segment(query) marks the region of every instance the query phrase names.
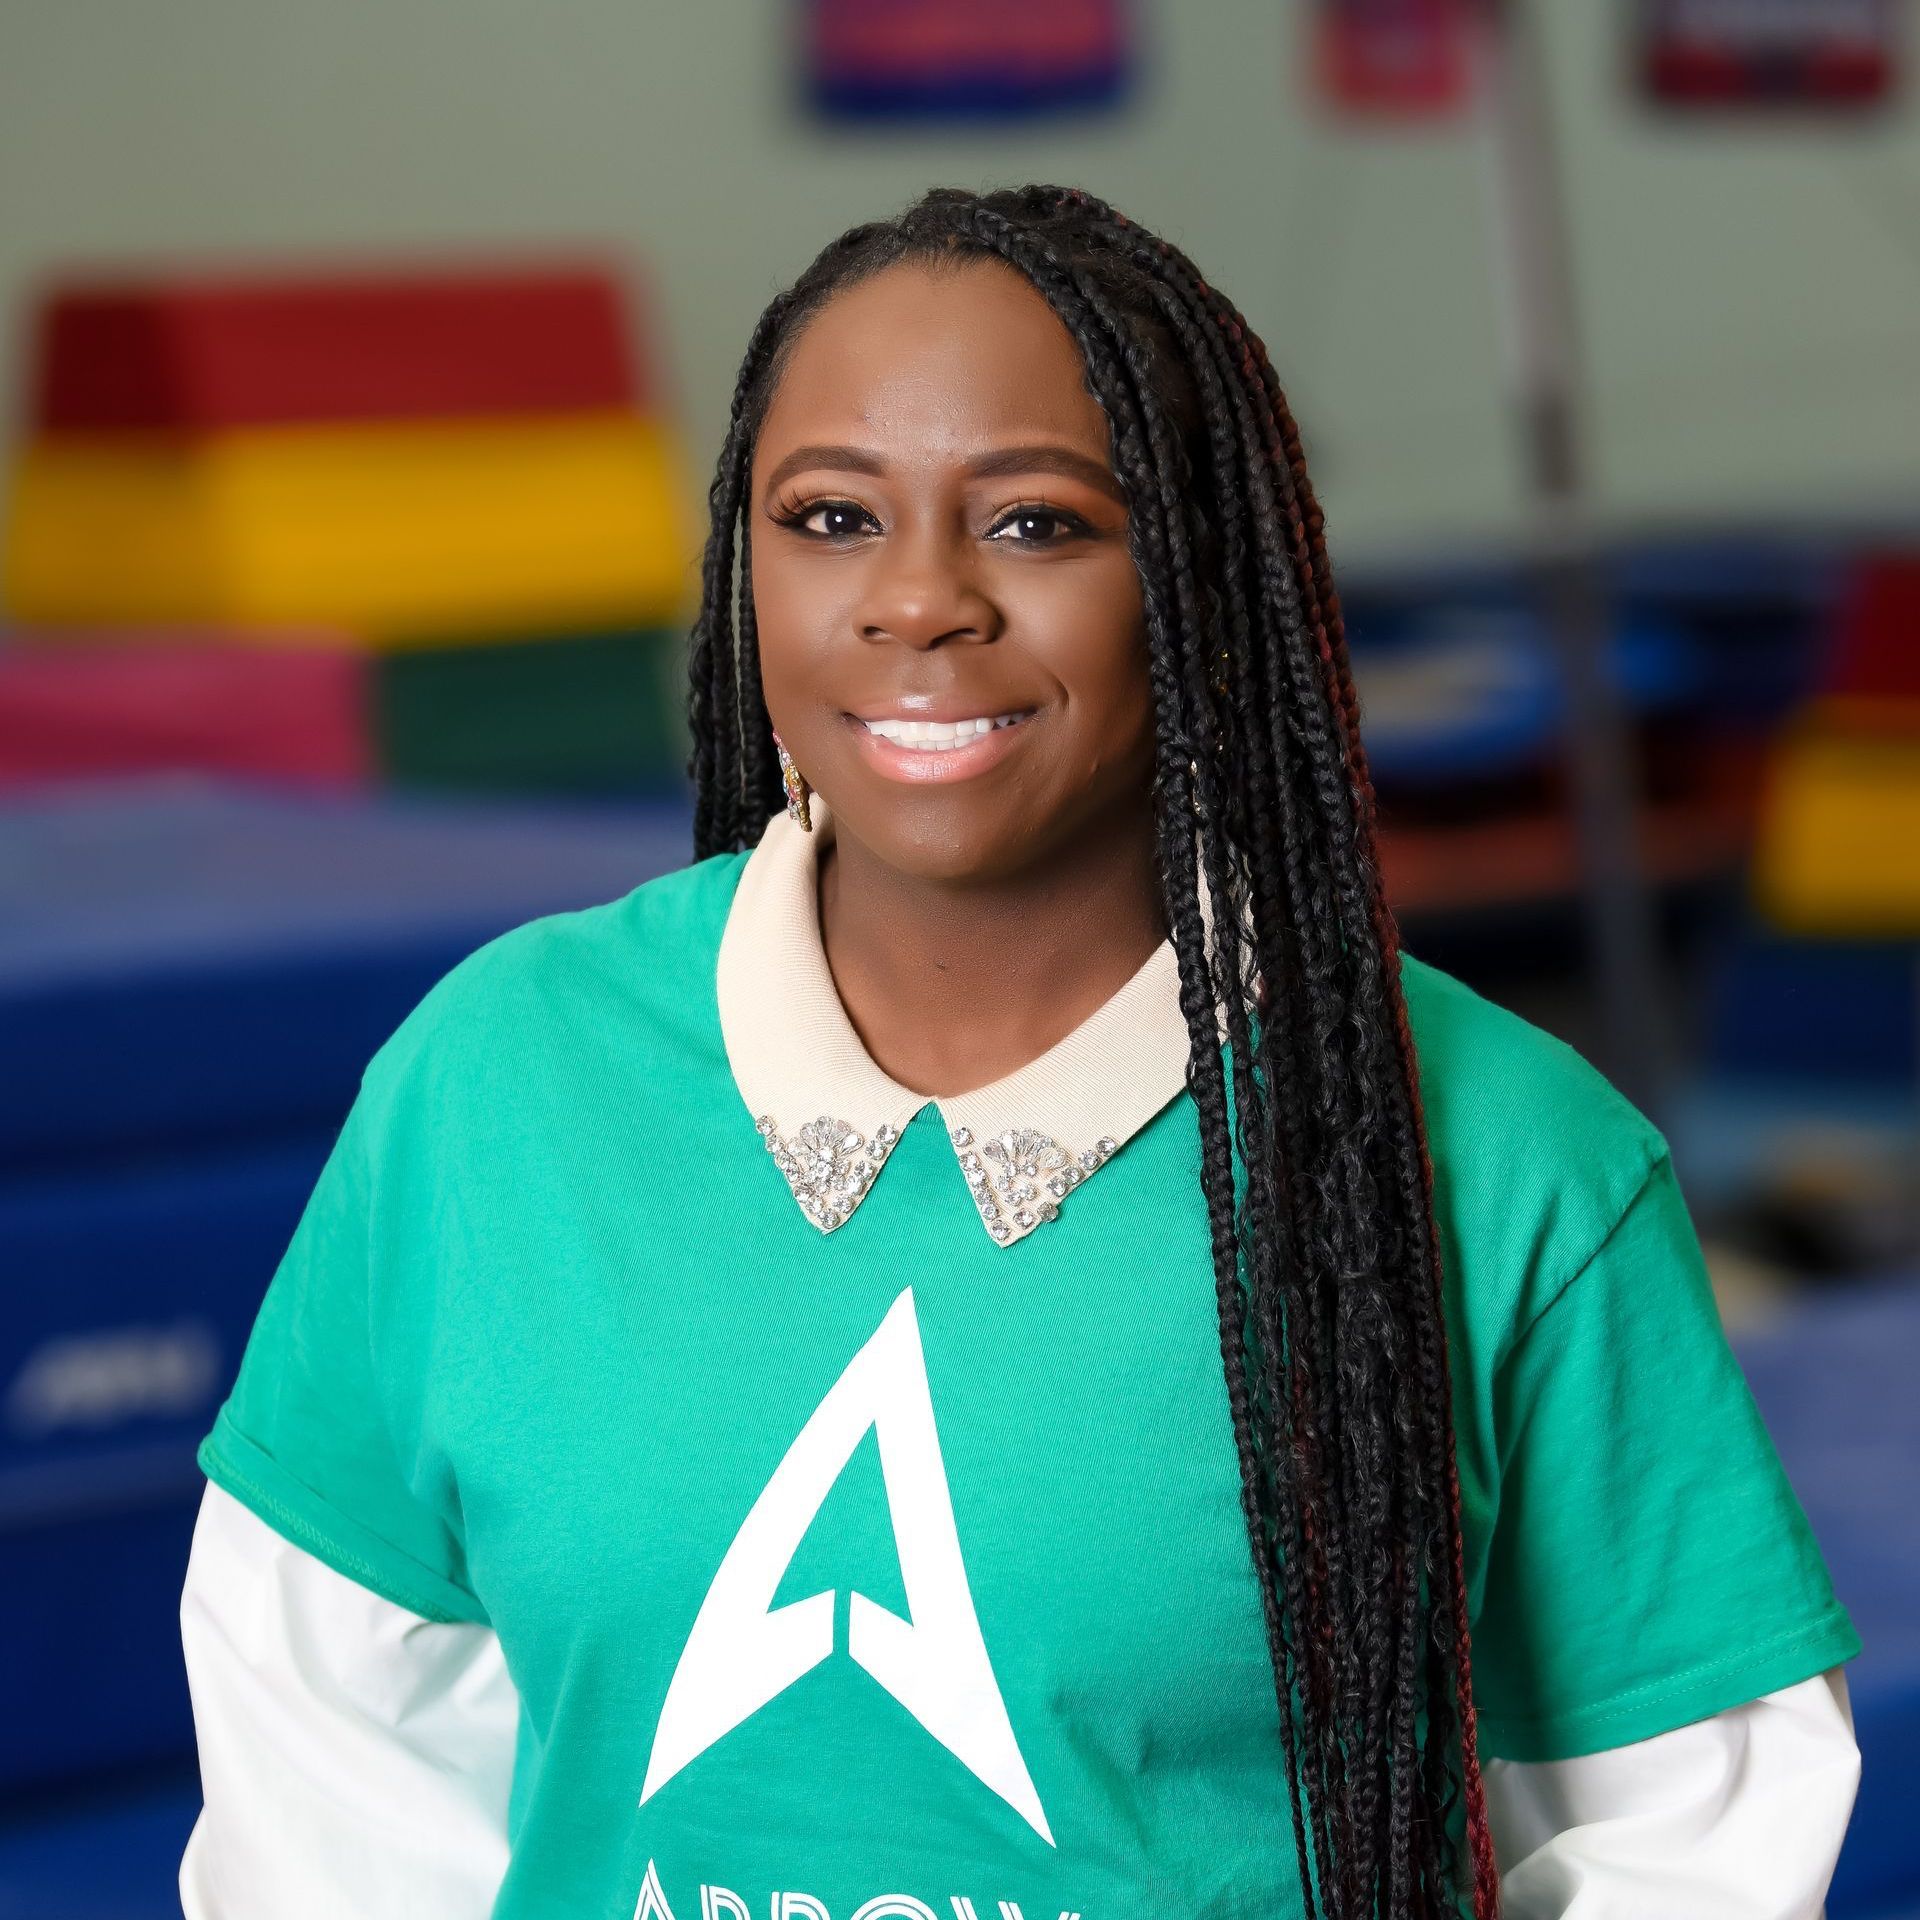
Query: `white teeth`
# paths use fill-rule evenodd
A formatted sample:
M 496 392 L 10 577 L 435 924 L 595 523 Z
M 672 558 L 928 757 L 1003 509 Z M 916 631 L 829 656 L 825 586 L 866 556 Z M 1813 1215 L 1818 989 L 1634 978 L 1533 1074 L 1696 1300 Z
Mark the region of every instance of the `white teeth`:
M 897 745 L 920 751 L 944 751 L 965 745 L 993 730 L 1013 724 L 1022 715 L 1010 713 L 997 716 L 964 719 L 951 723 L 880 718 L 863 721 L 868 731 Z

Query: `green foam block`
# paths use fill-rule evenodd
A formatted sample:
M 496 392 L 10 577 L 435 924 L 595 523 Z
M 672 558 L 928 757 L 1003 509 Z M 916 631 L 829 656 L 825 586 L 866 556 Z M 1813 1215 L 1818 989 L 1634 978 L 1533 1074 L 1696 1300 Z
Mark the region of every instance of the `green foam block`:
M 688 744 L 685 716 L 685 636 L 674 631 L 646 630 L 552 635 L 473 645 L 438 645 L 381 656 L 375 678 L 374 723 L 380 767 L 395 784 L 472 790 L 590 793 L 658 791 L 683 787 Z

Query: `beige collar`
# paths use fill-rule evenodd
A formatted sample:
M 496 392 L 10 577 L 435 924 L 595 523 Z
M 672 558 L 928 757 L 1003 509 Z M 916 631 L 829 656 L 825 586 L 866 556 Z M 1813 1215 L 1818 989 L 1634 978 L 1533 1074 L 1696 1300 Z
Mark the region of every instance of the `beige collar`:
M 831 815 L 815 794 L 810 833 L 777 814 L 743 866 L 720 943 L 716 982 L 721 1028 L 732 1072 L 751 1115 L 807 1218 L 825 1233 L 844 1222 L 866 1194 L 908 1121 L 929 1103 L 937 1107 L 987 1234 L 1004 1247 L 1057 1216 L 1061 1204 L 1184 1088 L 1189 1046 L 1172 943 L 1165 940 L 1111 999 L 1045 1053 L 1010 1075 L 970 1092 L 935 1097 L 895 1082 L 866 1052 L 837 994 L 818 929 L 818 853 L 832 833 Z

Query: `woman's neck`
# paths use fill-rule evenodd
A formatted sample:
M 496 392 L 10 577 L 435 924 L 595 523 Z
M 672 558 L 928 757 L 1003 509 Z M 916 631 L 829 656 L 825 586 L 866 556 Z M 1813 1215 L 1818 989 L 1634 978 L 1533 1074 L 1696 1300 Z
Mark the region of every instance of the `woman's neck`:
M 957 884 L 932 881 L 889 866 L 837 829 L 821 855 L 819 909 L 823 943 L 837 991 L 866 1050 L 886 1074 L 913 1090 L 937 1096 L 970 1091 L 1022 1068 L 1079 1026 L 1130 979 L 1167 934 L 1156 876 L 1151 811 L 1144 803 L 1128 820 L 1102 819 L 1047 860 L 1012 876 Z

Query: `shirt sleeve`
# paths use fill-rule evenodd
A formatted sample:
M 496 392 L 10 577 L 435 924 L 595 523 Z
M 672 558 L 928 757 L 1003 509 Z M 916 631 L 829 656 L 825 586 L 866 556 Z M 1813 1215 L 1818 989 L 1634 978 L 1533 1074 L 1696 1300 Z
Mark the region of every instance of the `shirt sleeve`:
M 371 1067 L 264 1297 L 231 1393 L 199 1451 L 206 1477 L 335 1570 L 423 1618 L 485 1623 L 486 1612 L 468 1580 L 457 1497 L 448 1466 L 422 1439 L 418 1414 L 432 1357 L 417 1333 L 431 1318 L 430 1304 L 408 1299 L 408 1280 L 382 1263 L 377 1242 L 383 1087 Z
M 1708 1913 L 1720 1920 L 1819 1920 L 1856 1796 L 1861 1766 L 1844 1674 L 1838 1667 L 1697 1722 L 1611 1750 L 1554 1762 L 1487 1761 L 1484 1782 L 1506 1920 L 1691 1920 Z
M 179 1888 L 185 1920 L 337 1920 L 479 1920 L 492 1911 L 508 1858 L 506 1828 L 519 1704 L 496 1635 L 485 1626 L 432 1621 L 403 1609 L 311 1557 L 217 1487 L 208 1488 L 198 1520 L 181 1605 L 181 1629 L 198 1740 L 204 1805 L 181 1862 Z
M 1493 1402 L 1500 1480 L 1481 1609 L 1472 1634 L 1482 1751 L 1517 1761 L 1553 1761 L 1637 1742 L 1811 1677 L 1856 1655 L 1861 1646 L 1722 1328 L 1697 1236 L 1664 1145 L 1603 1241 L 1534 1316 L 1497 1372 Z

